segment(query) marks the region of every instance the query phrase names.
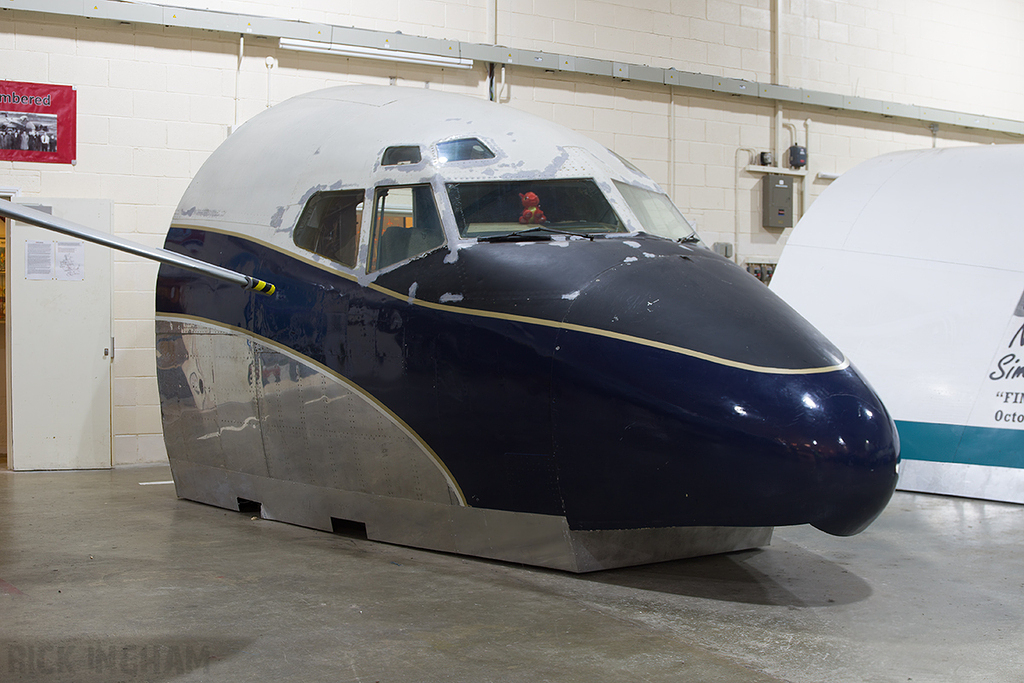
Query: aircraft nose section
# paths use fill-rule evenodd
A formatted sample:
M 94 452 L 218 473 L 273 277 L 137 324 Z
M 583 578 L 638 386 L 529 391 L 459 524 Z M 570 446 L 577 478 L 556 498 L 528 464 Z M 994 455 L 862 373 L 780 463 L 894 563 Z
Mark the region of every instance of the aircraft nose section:
M 879 515 L 891 497 L 896 486 L 899 451 L 898 433 L 890 416 L 874 393 L 853 368 L 848 368 L 834 377 L 823 379 L 819 386 L 801 388 L 801 394 L 795 397 L 802 414 L 786 431 L 788 443 L 783 446 L 785 454 L 804 474 L 808 504 L 804 513 L 811 524 L 827 533 L 843 536 L 859 533 Z
M 852 366 L 802 374 L 760 372 L 649 352 L 642 373 L 614 367 L 598 386 L 562 382 L 554 400 L 556 439 L 560 459 L 560 482 L 570 524 L 579 529 L 626 528 L 633 526 L 779 526 L 809 524 L 834 535 L 854 535 L 868 526 L 883 510 L 896 487 L 899 441 L 895 426 L 880 400 Z M 597 345 L 599 353 L 575 349 L 566 341 L 561 351 L 580 352 L 582 367 L 591 368 L 613 354 Z
M 731 499 L 730 510 L 721 511 L 730 524 L 751 525 L 761 520 L 764 525 L 778 526 L 809 523 L 827 533 L 842 536 L 858 534 L 884 510 L 896 487 L 899 441 L 895 425 L 879 398 L 852 365 L 826 372 L 797 375 L 762 375 L 750 377 L 724 400 L 707 393 L 699 421 L 709 426 L 702 436 L 702 450 L 715 458 L 721 467 L 700 469 L 722 500 Z M 693 427 L 697 420 L 683 419 L 682 429 L 694 435 L 698 433 Z
M 581 529 L 624 528 L 635 526 L 774 526 L 809 524 L 834 535 L 858 534 L 881 513 L 896 487 L 899 443 L 894 423 L 875 392 L 828 340 L 754 278 L 722 260 L 695 251 L 683 259 L 652 259 L 604 273 L 575 300 L 556 346 L 552 409 L 555 448 L 560 460 L 560 488 L 570 526 Z M 584 332 L 601 324 L 601 334 Z

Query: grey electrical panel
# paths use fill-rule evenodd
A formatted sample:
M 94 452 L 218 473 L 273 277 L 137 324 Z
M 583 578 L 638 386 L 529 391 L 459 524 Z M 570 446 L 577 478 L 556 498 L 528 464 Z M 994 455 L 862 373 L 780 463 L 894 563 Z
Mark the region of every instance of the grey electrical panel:
M 793 177 L 780 174 L 766 174 L 762 181 L 762 188 L 763 226 L 767 228 L 782 228 L 793 227 Z
M 732 258 L 733 252 L 733 243 L 715 242 L 712 247 L 714 252 L 726 258 Z M 1024 302 L 1024 297 L 1022 297 L 1022 302 Z M 1024 317 L 1023 315 L 1019 317 Z

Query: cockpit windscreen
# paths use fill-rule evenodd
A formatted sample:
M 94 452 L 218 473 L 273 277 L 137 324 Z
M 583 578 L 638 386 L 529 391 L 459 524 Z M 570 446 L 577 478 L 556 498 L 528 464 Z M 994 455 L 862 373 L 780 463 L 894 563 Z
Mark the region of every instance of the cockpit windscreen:
M 465 138 L 441 142 L 436 145 L 439 163 L 445 163 L 451 161 L 459 161 L 491 159 L 496 156 L 483 142 L 476 138 Z
M 617 181 L 613 181 L 632 211 L 647 233 L 675 240 L 694 241 L 699 240 L 693 227 L 665 194 L 648 190 Z
M 594 181 L 589 179 L 560 180 L 448 183 L 447 190 L 461 237 L 491 238 L 528 232 L 532 235 L 565 233 L 589 236 L 593 234 L 627 232 L 626 228 Z

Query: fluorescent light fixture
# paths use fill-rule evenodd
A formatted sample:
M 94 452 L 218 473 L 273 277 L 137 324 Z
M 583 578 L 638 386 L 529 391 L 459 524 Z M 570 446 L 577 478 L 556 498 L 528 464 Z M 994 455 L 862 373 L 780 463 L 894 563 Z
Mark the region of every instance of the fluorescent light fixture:
M 284 38 L 280 38 L 279 47 L 284 49 L 349 57 L 408 63 L 423 65 L 468 69 L 473 67 L 473 60 L 466 58 L 410 52 L 398 50 L 347 45 L 324 42 Z

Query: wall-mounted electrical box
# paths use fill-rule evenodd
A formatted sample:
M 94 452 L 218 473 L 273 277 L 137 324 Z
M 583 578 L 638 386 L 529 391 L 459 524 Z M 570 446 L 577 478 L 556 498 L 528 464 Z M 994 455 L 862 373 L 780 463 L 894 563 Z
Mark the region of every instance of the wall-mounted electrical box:
M 733 244 L 729 243 L 717 242 L 713 244 L 713 251 L 726 258 L 732 258 L 733 252 Z
M 769 284 L 774 273 L 776 264 L 772 263 L 760 263 L 746 262 L 746 270 L 755 277 L 767 285 Z
M 793 177 L 785 175 L 769 173 L 762 178 L 762 187 L 763 227 L 770 228 L 784 228 L 793 227 Z
M 794 145 L 789 148 L 789 163 L 792 168 L 797 169 L 803 169 L 807 164 L 807 151 L 805 147 L 797 145 Z

